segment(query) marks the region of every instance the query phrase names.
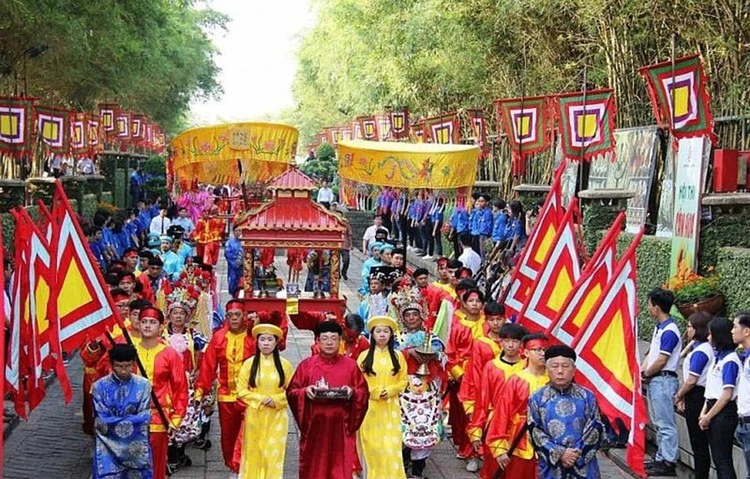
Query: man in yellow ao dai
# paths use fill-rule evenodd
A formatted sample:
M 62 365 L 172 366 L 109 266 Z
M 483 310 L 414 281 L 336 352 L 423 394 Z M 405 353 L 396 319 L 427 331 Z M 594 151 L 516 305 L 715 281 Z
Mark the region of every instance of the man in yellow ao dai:
M 401 415 L 399 395 L 406 387 L 408 382 L 406 361 L 402 353 L 394 349 L 394 336 L 397 331 L 397 322 L 388 316 L 376 316 L 369 319 L 368 325 L 370 329 L 371 343 L 369 350 L 361 353 L 357 361 L 364 374 L 370 393 L 368 410 L 358 434 L 358 450 L 363 467 L 364 476 L 368 479 L 406 479 L 402 455 Z
M 287 400 L 285 391 L 293 375 L 293 368 L 290 362 L 279 356 L 278 341 L 284 334 L 277 325 L 261 323 L 253 327 L 252 333 L 257 343 L 257 351 L 255 355 L 244 362 L 240 370 L 237 381 L 238 399 L 246 405 L 245 424 L 243 435 L 239 479 L 282 479 L 288 426 Z

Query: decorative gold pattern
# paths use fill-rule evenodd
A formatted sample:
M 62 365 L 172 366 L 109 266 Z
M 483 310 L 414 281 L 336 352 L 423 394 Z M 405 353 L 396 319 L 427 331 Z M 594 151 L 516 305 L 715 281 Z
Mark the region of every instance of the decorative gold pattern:
M 332 252 L 331 256 L 330 279 L 330 294 L 332 298 L 338 298 L 339 293 L 340 271 L 340 252 L 336 250 Z

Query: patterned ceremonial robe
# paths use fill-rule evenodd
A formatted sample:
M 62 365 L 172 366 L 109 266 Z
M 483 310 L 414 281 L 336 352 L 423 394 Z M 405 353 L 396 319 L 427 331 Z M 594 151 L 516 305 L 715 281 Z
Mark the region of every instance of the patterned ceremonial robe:
M 533 393 L 548 383 L 549 379 L 547 373 L 537 376 L 524 369 L 507 379 L 501 393 L 500 401 L 495 408 L 487 430 L 486 443 L 495 458 L 507 453 L 515 443 L 510 462 L 506 468 L 502 477 L 512 479 L 517 477 L 532 478 L 536 476 L 536 462 L 534 449 L 529 440 L 528 432 L 520 433 L 527 420 L 528 399 Z
M 237 401 L 237 379 L 243 363 L 255 353 L 256 345 L 252 336 L 245 331 L 234 333 L 229 330 L 227 325 L 213 334 L 203 357 L 199 376 L 195 386 L 194 398 L 200 400 L 211 391 L 214 382 L 217 378 L 217 369 L 219 382 L 218 391 L 219 417 L 221 428 L 221 438 L 223 458 L 226 466 L 236 472 L 238 466 L 234 461 L 234 447 L 240 431 L 244 409 Z
M 160 255 L 163 262 L 163 272 L 173 281 L 177 281 L 184 267 L 184 258 L 171 250 L 168 250 Z
M 339 355 L 331 357 L 316 355 L 303 360 L 299 365 L 287 389 L 288 402 L 300 430 L 299 479 L 351 479 L 355 461 L 356 435 L 367 412 L 369 395 L 367 383 L 355 360 Z M 351 398 L 344 400 L 309 399 L 306 395 L 306 387 L 315 385 L 322 380 L 331 388 L 350 387 L 354 390 Z
M 220 219 L 210 218 L 208 219 L 202 219 L 197 222 L 194 237 L 197 244 L 197 255 L 201 257 L 204 264 L 215 266 L 218 260 L 218 256 L 221 238 L 225 227 L 225 221 Z
M 573 383 L 562 392 L 549 384 L 533 394 L 529 402 L 529 430 L 532 442 L 538 454 L 538 470 L 540 479 L 597 479 L 601 477 L 596 457 L 602 438 L 604 428 L 594 394 L 587 389 Z M 566 447 L 581 450 L 580 457 L 572 468 L 565 468 L 560 461 Z
M 93 457 L 92 475 L 93 479 L 108 478 L 121 479 L 138 478 L 149 479 L 153 477 L 151 449 L 149 442 L 151 387 L 148 380 L 134 375 L 125 380 L 120 380 L 113 373 L 96 381 L 92 388 L 92 396 L 95 413 L 95 449 Z

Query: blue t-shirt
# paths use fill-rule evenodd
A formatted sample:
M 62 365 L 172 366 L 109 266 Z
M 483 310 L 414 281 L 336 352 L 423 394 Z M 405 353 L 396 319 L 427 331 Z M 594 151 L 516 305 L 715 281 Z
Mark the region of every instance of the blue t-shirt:
M 457 234 L 465 232 L 469 229 L 469 215 L 464 207 L 457 207 L 453 212 L 450 220 L 451 226 Z
M 492 242 L 501 242 L 506 239 L 507 217 L 503 212 L 499 211 L 494 215 L 493 221 L 492 238 Z
M 732 361 L 728 361 L 723 364 L 721 374 L 722 372 L 722 386 L 729 386 L 736 387 L 739 373 L 739 368 L 738 364 Z M 716 364 L 730 354 L 734 354 L 735 350 L 727 350 L 716 353 Z
M 477 210 L 478 235 L 485 236 L 489 236 L 492 234 L 493 226 L 493 216 L 491 210 L 486 207 L 485 208 Z

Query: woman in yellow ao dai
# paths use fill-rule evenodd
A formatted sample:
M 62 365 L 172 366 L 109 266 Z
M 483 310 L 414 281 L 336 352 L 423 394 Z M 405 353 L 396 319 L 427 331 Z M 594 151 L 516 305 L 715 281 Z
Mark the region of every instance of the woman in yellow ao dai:
M 253 328 L 252 333 L 257 343 L 257 353 L 245 361 L 240 370 L 237 381 L 238 397 L 246 406 L 239 477 L 243 479 L 281 479 L 283 475 L 285 448 L 288 430 L 287 401 L 285 391 L 293 375 L 293 368 L 290 362 L 279 356 L 278 343 L 283 334 L 280 328 L 271 324 L 260 323 Z
M 398 395 L 406 388 L 408 381 L 406 360 L 401 352 L 394 350 L 394 334 L 397 329 L 397 324 L 392 318 L 385 316 L 375 316 L 368 321 L 371 335 L 371 344 L 369 350 L 360 354 L 358 361 L 367 381 L 370 393 L 368 410 L 358 434 L 358 450 L 363 467 L 364 479 L 406 479 L 402 455 L 401 413 Z

